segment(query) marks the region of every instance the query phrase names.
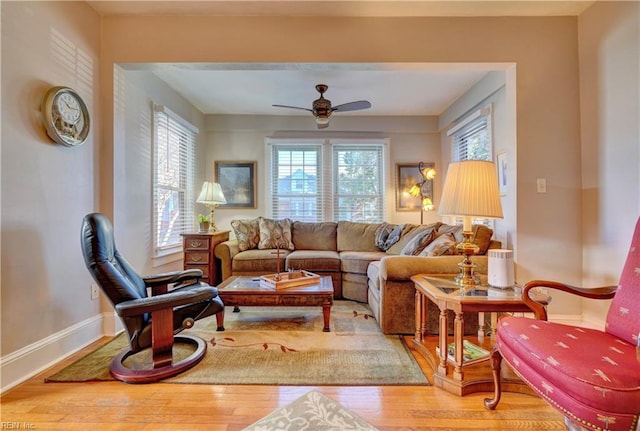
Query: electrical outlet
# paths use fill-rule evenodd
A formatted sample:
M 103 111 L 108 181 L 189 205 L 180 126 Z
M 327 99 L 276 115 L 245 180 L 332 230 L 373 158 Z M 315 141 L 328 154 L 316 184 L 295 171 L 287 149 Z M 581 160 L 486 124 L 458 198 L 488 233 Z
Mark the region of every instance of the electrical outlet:
M 91 299 L 93 300 L 97 300 L 99 296 L 99 288 L 97 284 L 92 284 L 91 287 Z

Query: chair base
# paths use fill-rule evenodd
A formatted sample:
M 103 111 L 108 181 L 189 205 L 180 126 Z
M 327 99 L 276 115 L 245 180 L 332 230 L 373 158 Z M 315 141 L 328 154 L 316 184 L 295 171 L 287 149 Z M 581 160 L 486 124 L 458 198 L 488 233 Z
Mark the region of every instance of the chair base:
M 196 348 L 192 354 L 177 363 L 161 367 L 148 369 L 136 370 L 127 367 L 122 363 L 135 352 L 126 349 L 113 359 L 110 365 L 110 371 L 113 377 L 121 381 L 128 383 L 149 383 L 154 382 L 171 377 L 183 372 L 199 363 L 203 358 L 206 352 L 207 348 L 205 341 L 197 337 L 186 335 L 183 335 L 174 337 L 174 344 L 178 343 L 193 344 Z

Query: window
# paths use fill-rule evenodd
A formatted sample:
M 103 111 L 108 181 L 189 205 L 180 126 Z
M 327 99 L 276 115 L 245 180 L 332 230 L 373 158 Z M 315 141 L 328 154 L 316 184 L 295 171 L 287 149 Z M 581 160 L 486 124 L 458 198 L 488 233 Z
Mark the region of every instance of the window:
M 345 220 L 361 222 L 381 222 L 384 217 L 384 200 L 385 144 L 380 141 L 360 141 L 356 142 L 327 140 L 301 142 L 278 140 L 267 140 L 270 167 L 269 174 L 269 184 L 272 196 L 270 213 L 273 218 L 290 218 L 294 220 L 314 222 L 332 220 Z
M 182 240 L 181 234 L 191 230 L 194 223 L 193 211 L 195 175 L 195 137 L 199 130 L 163 106 L 156 106 L 154 116 L 155 138 L 154 144 L 153 187 L 153 198 L 154 256 L 161 256 L 181 250 Z
M 447 136 L 453 136 L 452 161 L 475 160 L 492 160 L 491 114 L 491 105 L 468 116 L 448 131 Z
M 335 187 L 334 206 L 334 220 L 345 220 L 361 222 L 379 222 L 383 221 L 384 200 L 382 195 L 384 189 L 382 181 L 383 161 L 382 145 L 337 145 L 333 146 L 333 174 Z

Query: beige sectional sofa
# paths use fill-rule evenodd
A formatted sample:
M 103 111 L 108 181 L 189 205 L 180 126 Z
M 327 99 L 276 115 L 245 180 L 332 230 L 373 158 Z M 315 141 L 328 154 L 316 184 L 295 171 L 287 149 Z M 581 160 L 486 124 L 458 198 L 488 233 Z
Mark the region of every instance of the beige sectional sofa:
M 260 218 L 249 220 L 233 220 L 232 225 L 236 237 L 217 245 L 214 252 L 220 261 L 223 280 L 234 275 L 255 276 L 293 269 L 301 269 L 332 277 L 336 299 L 349 299 L 368 303 L 383 332 L 389 334 L 410 334 L 415 331 L 414 308 L 415 289 L 409 277 L 419 273 L 433 273 L 455 274 L 462 257 L 455 254 L 455 244 L 462 240 L 461 226 L 454 226 L 438 223 L 427 225 L 395 225 L 387 223 L 325 222 L 318 223 Z M 473 240 L 479 247 L 482 254 L 473 258 L 479 272 L 486 273 L 486 251 L 490 248 L 499 248 L 500 243 L 490 240 L 493 232 L 485 226 L 474 226 Z M 437 308 L 431 307 L 430 320 L 435 319 L 428 329 L 437 334 Z

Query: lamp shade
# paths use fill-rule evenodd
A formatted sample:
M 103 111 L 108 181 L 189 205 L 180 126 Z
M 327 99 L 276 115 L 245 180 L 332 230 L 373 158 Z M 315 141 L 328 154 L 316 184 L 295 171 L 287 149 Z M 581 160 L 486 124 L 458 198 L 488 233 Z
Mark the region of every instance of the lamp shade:
M 468 160 L 467 161 L 455 162 L 450 163 L 448 169 L 438 211 L 440 215 L 485 218 L 503 218 L 503 213 L 501 203 L 495 166 L 491 161 Z
M 200 193 L 196 201 L 198 203 L 209 205 L 214 205 L 225 204 L 226 200 L 222 191 L 222 189 L 219 183 L 204 182 Z

